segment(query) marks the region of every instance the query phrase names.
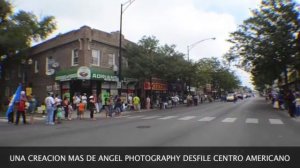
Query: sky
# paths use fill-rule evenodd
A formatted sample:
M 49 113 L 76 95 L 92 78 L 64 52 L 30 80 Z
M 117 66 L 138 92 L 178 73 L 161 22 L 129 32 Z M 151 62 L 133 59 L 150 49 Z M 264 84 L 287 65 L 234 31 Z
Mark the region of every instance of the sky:
M 260 0 L 165 0 L 134 0 L 132 4 L 124 11 L 123 16 L 122 32 L 126 39 L 137 43 L 143 36 L 154 36 L 159 40 L 161 45 L 168 44 L 168 45 L 175 44 L 177 51 L 187 54 L 187 46 L 188 46 L 204 39 L 215 38 L 217 40 L 206 40 L 196 45 L 190 50 L 189 55 L 190 59 L 196 61 L 202 58 L 213 57 L 221 58 L 229 50 L 230 44 L 225 40 L 229 39 L 229 34 L 237 29 L 238 25 L 241 25 L 243 21 L 251 16 L 250 9 L 256 9 L 260 3 Z M 78 29 L 84 25 L 91 26 L 89 27 L 107 32 L 119 31 L 120 27 L 120 17 L 121 3 L 130 2 L 127 0 L 10 0 L 15 7 L 15 11 L 22 9 L 29 12 L 33 12 L 39 18 L 50 15 L 56 18 L 58 28 L 50 37 L 54 37 L 60 33 L 65 33 L 73 30 Z M 249 74 L 239 69 L 232 67 L 242 82 L 242 85 L 253 88 Z

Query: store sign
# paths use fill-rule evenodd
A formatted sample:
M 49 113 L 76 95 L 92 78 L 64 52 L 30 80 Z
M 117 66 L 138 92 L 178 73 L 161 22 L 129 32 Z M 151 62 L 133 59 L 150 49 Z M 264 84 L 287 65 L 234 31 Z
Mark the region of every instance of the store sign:
M 83 66 L 79 68 L 77 72 L 78 79 L 87 80 L 89 80 L 91 77 L 91 71 L 89 67 L 88 67 Z
M 206 91 L 209 92 L 211 91 L 211 84 L 206 84 Z
M 92 79 L 99 79 L 97 80 L 102 79 L 105 81 L 115 81 L 115 82 L 119 81 L 118 77 L 116 76 L 107 75 L 103 74 L 94 73 L 93 75 L 92 73 Z
M 119 80 L 118 76 L 106 74 L 104 74 L 101 72 L 92 70 L 88 67 L 84 66 L 78 68 L 77 72 L 65 72 L 65 74 L 57 76 L 55 78 L 56 81 L 68 81 L 73 79 L 90 80 L 92 79 L 95 80 L 111 81 L 118 82 Z
M 167 85 L 166 84 L 153 82 L 152 85 L 152 90 L 156 90 L 163 91 L 167 90 Z M 147 90 L 151 90 L 150 83 L 151 82 L 144 82 L 144 89 Z

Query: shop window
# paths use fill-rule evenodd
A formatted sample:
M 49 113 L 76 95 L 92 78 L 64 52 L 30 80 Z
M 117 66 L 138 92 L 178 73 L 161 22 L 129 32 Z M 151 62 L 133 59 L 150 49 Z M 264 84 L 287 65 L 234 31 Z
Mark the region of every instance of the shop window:
M 98 50 L 92 50 L 91 65 L 95 66 L 99 66 L 100 64 L 100 51 Z
M 74 66 L 78 66 L 79 64 L 79 50 L 78 49 L 74 49 L 73 51 L 72 49 L 72 61 L 71 65 Z

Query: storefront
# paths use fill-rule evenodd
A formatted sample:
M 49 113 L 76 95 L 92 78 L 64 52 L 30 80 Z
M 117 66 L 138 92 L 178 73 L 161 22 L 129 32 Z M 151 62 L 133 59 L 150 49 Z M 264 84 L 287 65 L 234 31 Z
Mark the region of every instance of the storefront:
M 160 79 L 156 78 L 152 78 L 152 79 L 151 83 L 149 80 L 144 81 L 143 86 L 143 91 L 141 96 L 143 100 L 144 99 L 148 96 L 150 97 L 153 103 L 155 103 L 158 99 L 158 97 L 162 97 L 164 95 L 166 96 L 168 90 L 168 86 L 166 82 Z
M 112 95 L 118 95 L 118 86 L 117 88 L 118 80 L 118 76 L 116 76 L 112 70 L 103 69 L 99 69 L 94 67 L 89 67 L 84 66 L 58 71 L 55 78 L 56 82 L 59 83 L 60 89 L 60 94 L 64 97 L 71 97 L 75 95 L 86 93 L 88 95 L 96 94 L 101 96 L 103 101 L 107 96 Z

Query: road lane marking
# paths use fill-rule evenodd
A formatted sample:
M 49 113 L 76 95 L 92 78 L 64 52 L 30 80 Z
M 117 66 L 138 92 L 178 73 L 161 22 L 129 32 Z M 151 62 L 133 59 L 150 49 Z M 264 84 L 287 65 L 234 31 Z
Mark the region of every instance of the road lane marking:
M 279 119 L 269 119 L 269 122 L 272 124 L 283 124 L 283 122 Z
M 151 116 L 142 118 L 143 119 L 152 119 L 162 117 L 160 116 Z
M 134 116 L 126 117 L 132 119 L 136 118 L 140 118 L 146 116 L 144 115 L 137 115 L 139 116 Z
M 177 119 L 179 120 L 190 120 L 196 117 L 197 116 L 187 116 L 185 117 Z
M 127 118 L 131 116 L 132 115 L 123 115 L 116 117 L 117 118 Z
M 165 120 L 175 118 L 179 117 L 177 116 L 165 116 L 167 117 L 159 118 L 161 120 Z
M 8 119 L 2 118 L 0 118 L 0 122 L 8 122 Z
M 246 121 L 246 123 L 248 123 L 251 124 L 249 123 L 254 124 L 258 124 L 258 119 L 254 118 L 247 118 Z
M 217 117 L 203 117 L 205 118 L 201 118 L 201 119 L 197 121 L 207 121 L 205 122 L 211 121 Z
M 230 123 L 234 122 L 237 118 L 227 118 L 223 120 L 221 121 L 223 122 Z

